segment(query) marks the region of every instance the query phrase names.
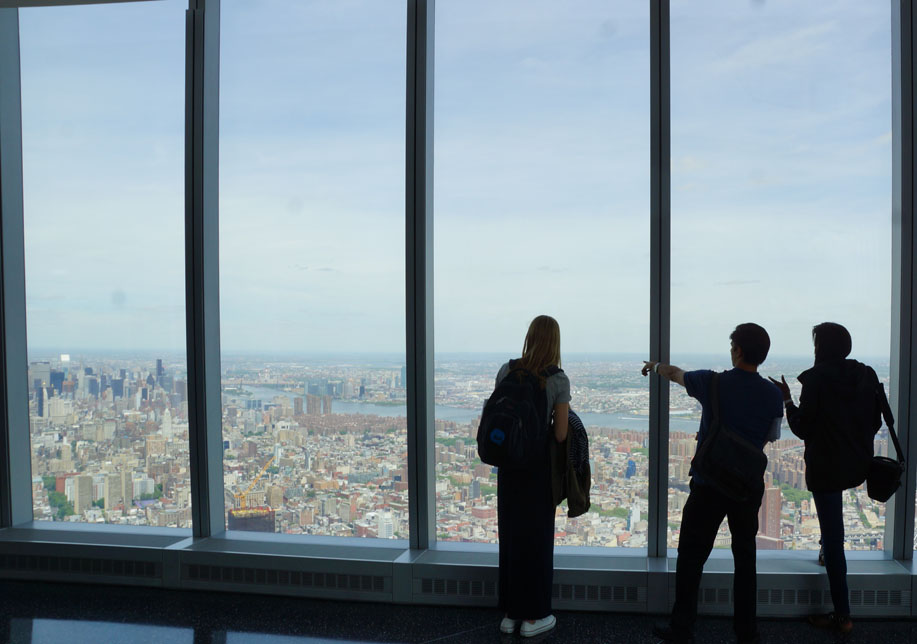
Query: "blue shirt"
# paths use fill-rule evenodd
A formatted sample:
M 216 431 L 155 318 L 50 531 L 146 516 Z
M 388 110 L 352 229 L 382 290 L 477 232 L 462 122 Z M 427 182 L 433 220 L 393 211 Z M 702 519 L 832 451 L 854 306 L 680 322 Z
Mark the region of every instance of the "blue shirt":
M 783 415 L 783 397 L 778 387 L 755 372 L 734 368 L 719 376 L 718 387 L 721 422 L 762 449 L 766 442 L 777 440 L 780 434 L 780 421 Z M 702 441 L 706 434 L 712 415 L 709 404 L 709 390 L 714 372 L 710 370 L 697 370 L 684 373 L 685 385 L 688 395 L 698 400 L 702 406 L 702 415 L 697 441 Z

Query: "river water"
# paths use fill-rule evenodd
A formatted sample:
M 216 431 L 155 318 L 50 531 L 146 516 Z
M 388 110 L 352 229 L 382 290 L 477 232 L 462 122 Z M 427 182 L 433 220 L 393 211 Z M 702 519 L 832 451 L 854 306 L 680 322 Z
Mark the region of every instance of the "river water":
M 586 427 L 604 427 L 629 430 L 648 431 L 648 416 L 643 416 L 590 412 L 577 412 Z M 385 417 L 406 417 L 406 407 L 402 405 L 384 405 L 362 402 L 334 400 L 332 404 L 333 413 L 375 415 Z M 480 414 L 481 408 L 467 408 L 436 404 L 435 409 L 435 419 L 466 423 L 475 420 Z M 261 399 L 266 405 L 276 396 L 283 395 L 291 399 L 297 396 L 281 390 L 265 387 L 246 386 L 245 390 L 251 392 L 252 396 L 241 396 L 240 399 Z M 669 416 L 670 431 L 696 432 L 698 427 L 698 420 Z

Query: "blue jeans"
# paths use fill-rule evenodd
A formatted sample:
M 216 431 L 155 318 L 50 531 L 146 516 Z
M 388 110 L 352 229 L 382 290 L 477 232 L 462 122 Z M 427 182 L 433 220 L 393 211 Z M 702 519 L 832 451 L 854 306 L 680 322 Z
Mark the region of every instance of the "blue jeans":
M 830 587 L 834 611 L 837 615 L 850 616 L 848 589 L 846 578 L 847 567 L 844 551 L 844 530 L 842 508 L 842 492 L 812 492 L 817 512 L 822 538 L 822 544 L 824 549 L 825 565 Z

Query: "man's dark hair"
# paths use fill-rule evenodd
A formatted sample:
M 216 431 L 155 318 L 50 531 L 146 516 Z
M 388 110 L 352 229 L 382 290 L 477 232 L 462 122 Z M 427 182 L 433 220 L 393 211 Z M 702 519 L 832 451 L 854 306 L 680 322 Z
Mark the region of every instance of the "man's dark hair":
M 815 359 L 816 363 L 824 361 L 843 359 L 850 354 L 852 347 L 852 339 L 847 329 L 842 325 L 831 322 L 824 322 L 813 327 L 812 334 L 815 345 Z
M 730 339 L 734 345 L 740 348 L 742 352 L 744 362 L 757 366 L 764 362 L 770 347 L 770 341 L 769 336 L 764 328 L 757 324 L 753 323 L 744 323 L 738 325 L 730 335 Z

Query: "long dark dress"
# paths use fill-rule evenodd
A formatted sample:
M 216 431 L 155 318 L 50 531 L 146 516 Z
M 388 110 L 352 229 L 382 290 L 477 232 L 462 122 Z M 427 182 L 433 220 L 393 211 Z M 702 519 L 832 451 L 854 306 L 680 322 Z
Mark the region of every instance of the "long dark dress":
M 499 579 L 500 605 L 510 619 L 540 619 L 551 614 L 551 598 L 553 575 L 554 515 L 549 462 L 546 454 L 545 467 L 534 472 L 498 471 L 498 515 L 500 575 Z
M 510 619 L 538 620 L 551 614 L 551 600 L 553 577 L 554 524 L 555 508 L 552 489 L 550 455 L 546 441 L 542 467 L 534 471 L 498 471 L 498 523 L 499 545 L 499 603 Z M 570 383 L 565 374 L 561 372 L 548 377 L 546 384 L 547 417 L 550 418 L 554 405 L 570 402 Z M 498 383 L 509 371 L 509 363 L 503 365 L 496 379 Z M 553 433 L 549 432 L 548 440 L 553 440 Z

